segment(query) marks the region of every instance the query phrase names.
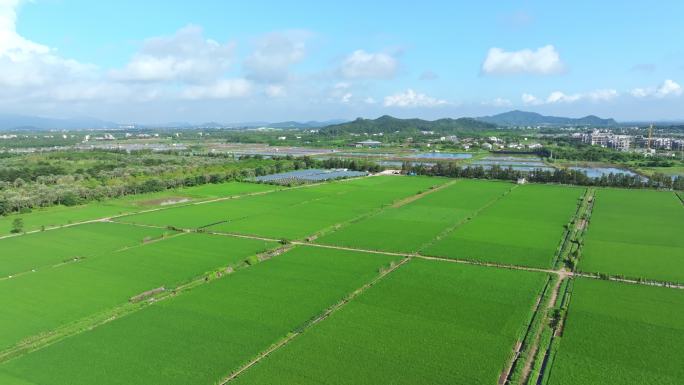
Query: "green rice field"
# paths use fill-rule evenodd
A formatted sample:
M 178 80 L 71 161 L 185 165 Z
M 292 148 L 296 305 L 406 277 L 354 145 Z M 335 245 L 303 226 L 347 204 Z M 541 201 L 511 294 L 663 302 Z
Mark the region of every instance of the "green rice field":
M 133 296 L 159 287 L 172 288 L 195 277 L 223 266 L 228 266 L 269 248 L 275 248 L 277 244 L 255 240 L 193 234 L 182 234 L 171 238 L 110 253 L 57 267 L 46 269 L 0 281 L 0 306 L 3 310 L 0 315 L 0 349 L 6 348 L 24 339 L 94 315 L 126 302 Z
M 679 282 L 684 282 L 684 206 L 673 192 L 662 192 L 643 190 L 630 190 L 604 189 L 597 192 L 590 225 L 587 231 L 582 259 L 579 266 L 582 271 L 621 275 L 632 278 L 640 278 Z
M 175 204 L 181 205 L 186 203 L 240 195 L 251 193 L 275 190 L 275 186 L 250 183 L 229 182 L 220 184 L 209 184 L 179 189 L 166 190 L 161 192 L 134 195 L 98 202 L 93 202 L 86 204 L 72 207 L 58 206 L 33 210 L 31 213 L 10 215 L 4 217 L 0 216 L 0 234 L 8 234 L 12 228 L 12 223 L 15 218 L 21 218 L 24 222 L 24 231 L 37 231 L 43 227 L 54 227 L 96 219 L 168 206 Z
M 545 185 L 523 185 L 514 189 L 508 195 L 480 213 L 470 221 L 459 227 L 454 231 L 424 250 L 424 254 L 463 259 L 472 259 L 487 262 L 543 268 L 552 266 L 553 259 L 564 232 L 564 226 L 569 223 L 575 213 L 580 198 L 585 189 Z
M 324 322 L 315 326 L 238 378 L 236 384 L 365 384 L 495 384 L 508 362 L 515 343 L 522 335 L 536 298 L 546 279 L 544 274 L 495 269 L 416 259 L 402 267 Z
M 681 384 L 684 377 L 684 356 L 681 351 L 684 344 L 684 290 L 644 286 L 585 279 L 576 279 L 566 323 L 553 364 L 548 373 L 548 385 L 620 384 L 631 385 L 653 384 L 670 385 Z
M 399 207 L 386 209 L 379 214 L 350 225 L 319 239 L 320 243 L 365 249 L 382 250 L 401 252 L 415 252 L 438 236 L 442 232 L 475 214 L 477 210 L 501 197 L 504 193 L 512 188 L 512 184 L 471 180 L 461 180 L 454 184 Z
M 87 258 L 120 249 L 124 247 L 142 244 L 147 239 L 157 239 L 165 235 L 169 235 L 174 232 L 168 230 L 152 228 L 144 228 L 109 222 L 97 222 L 47 231 L 12 237 L 0 241 L 3 251 L 0 257 L 0 279 L 20 273 L 24 273 L 79 259 Z
M 684 282 L 684 205 L 671 191 L 600 189 L 591 188 L 481 180 L 388 175 L 366 177 L 285 188 L 253 183 L 228 183 L 139 195 L 73 207 L 59 207 L 22 214 L 29 233 L 0 237 L 0 385 L 190 385 L 503 384 L 509 385 L 684 384 L 684 290 L 671 282 Z M 13 216 L 0 217 L 0 234 L 7 233 Z
M 397 257 L 372 256 L 351 252 L 306 248 L 301 248 L 197 288 L 186 294 L 162 302 L 88 332 L 69 338 L 43 349 L 0 366 L 0 381 L 3 385 L 48 384 L 92 385 L 123 384 L 212 385 L 266 348 L 296 329 L 378 274 L 378 268 L 389 263 Z M 88 359 L 89 365 L 82 365 L 84 356 Z M 95 345 L 105 346 L 105 349 L 92 349 Z M 47 372 L 37 368 L 52 368 Z
M 275 238 L 298 239 L 306 237 L 335 224 L 353 219 L 429 188 L 446 182 L 448 180 L 423 177 L 405 179 L 394 177 L 374 177 L 286 190 L 271 194 L 183 207 L 120 218 L 122 222 L 164 226 L 171 225 L 184 228 L 194 228 L 207 227 L 211 231 L 246 234 Z

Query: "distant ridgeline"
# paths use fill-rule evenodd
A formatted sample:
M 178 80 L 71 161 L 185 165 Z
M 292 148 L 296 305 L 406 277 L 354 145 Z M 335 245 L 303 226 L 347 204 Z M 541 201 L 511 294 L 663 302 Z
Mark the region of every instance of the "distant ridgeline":
M 537 113 L 515 110 L 491 116 L 478 117 L 477 120 L 501 126 L 578 126 L 601 127 L 609 127 L 618 126 L 618 124 L 613 118 L 604 119 L 591 115 L 580 118 L 573 118 L 550 116 L 545 116 Z
M 385 115 L 376 119 L 368 119 L 358 118 L 353 121 L 345 123 L 326 126 L 319 131 L 322 133 L 333 135 L 348 133 L 354 133 L 359 134 L 366 133 L 370 134 L 377 133 L 389 134 L 397 132 L 402 133 L 412 133 L 422 131 L 431 131 L 442 134 L 452 134 L 466 132 L 496 129 L 496 125 L 471 118 L 461 118 L 455 119 L 447 118 L 431 121 L 419 119 L 401 119 Z

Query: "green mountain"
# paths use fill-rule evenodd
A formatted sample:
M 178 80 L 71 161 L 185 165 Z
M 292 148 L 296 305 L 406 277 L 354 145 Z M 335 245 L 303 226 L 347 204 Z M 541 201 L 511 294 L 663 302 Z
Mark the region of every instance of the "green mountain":
M 370 134 L 379 133 L 388 134 L 397 132 L 402 133 L 411 133 L 421 131 L 432 131 L 436 133 L 447 134 L 495 129 L 496 125 L 470 118 L 462 118 L 454 119 L 448 118 L 431 121 L 419 119 L 401 119 L 385 115 L 376 119 L 367 119 L 359 118 L 350 122 L 339 124 L 330 125 L 321 129 L 322 133 L 334 134 L 353 133 L 359 134 L 366 133 Z
M 603 119 L 593 115 L 586 116 L 581 118 L 573 118 L 550 116 L 545 116 L 537 113 L 515 110 L 491 116 L 479 117 L 477 120 L 502 126 L 582 126 L 603 127 L 616 126 L 619 124 L 613 119 Z

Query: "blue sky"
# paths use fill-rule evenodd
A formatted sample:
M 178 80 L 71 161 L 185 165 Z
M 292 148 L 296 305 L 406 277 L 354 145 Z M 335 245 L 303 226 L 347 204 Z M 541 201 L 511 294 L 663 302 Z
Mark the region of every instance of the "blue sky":
M 89 116 L 122 122 L 217 121 L 221 122 L 299 120 L 368 117 L 390 114 L 403 117 L 435 118 L 484 115 L 517 109 L 572 116 L 593 114 L 625 120 L 684 119 L 684 47 L 679 36 L 684 36 L 684 1 L 600 1 L 427 1 L 415 2 L 361 1 L 332 2 L 312 1 L 130 1 L 102 2 L 65 0 L 0 0 L 0 112 L 62 117 Z

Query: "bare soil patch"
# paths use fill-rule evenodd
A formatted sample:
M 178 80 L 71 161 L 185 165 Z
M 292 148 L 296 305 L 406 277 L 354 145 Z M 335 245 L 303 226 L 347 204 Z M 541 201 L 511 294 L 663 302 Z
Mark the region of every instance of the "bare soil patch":
M 167 197 L 149 200 L 137 202 L 138 205 L 143 206 L 165 206 L 188 202 L 192 199 L 188 197 L 178 196 L 172 197 Z

